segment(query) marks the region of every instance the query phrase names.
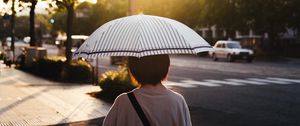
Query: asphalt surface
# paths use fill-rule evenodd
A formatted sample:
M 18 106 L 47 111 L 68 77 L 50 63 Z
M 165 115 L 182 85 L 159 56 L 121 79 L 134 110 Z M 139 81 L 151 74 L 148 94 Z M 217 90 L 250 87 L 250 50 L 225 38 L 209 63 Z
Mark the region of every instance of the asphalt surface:
M 252 63 L 246 63 L 242 61 L 231 63 L 224 61 L 212 62 L 211 59 L 194 57 L 187 57 L 177 56 L 170 59 L 173 61 L 170 74 L 168 81 L 169 81 L 181 84 L 174 84 L 171 88 L 183 94 L 190 108 L 191 115 L 193 124 L 201 126 L 286 126 L 295 126 L 300 125 L 300 97 L 300 63 L 296 62 L 279 62 L 273 63 L 269 62 L 255 61 Z
M 239 61 L 232 63 L 222 60 L 214 62 L 209 58 L 202 58 L 194 56 L 180 56 L 171 56 L 171 66 L 169 75 L 165 85 L 169 88 L 183 94 L 189 106 L 193 125 L 198 126 L 287 126 L 296 126 L 300 125 L 299 117 L 300 109 L 300 64 L 299 60 L 286 60 L 274 62 L 256 60 L 252 63 L 247 63 L 243 61 Z M 84 120 L 77 119 L 77 121 L 67 120 L 61 121 L 54 125 L 101 125 L 101 124 L 109 107 L 99 108 L 98 111 L 106 111 L 89 117 Z M 59 91 L 54 90 L 51 94 L 59 94 L 64 96 L 59 97 L 60 101 L 65 97 L 70 100 L 71 96 L 69 93 L 78 90 L 82 90 L 82 88 L 72 87 L 72 91 L 66 90 L 71 87 L 59 86 L 29 86 L 28 90 L 33 89 L 39 91 L 47 90 L 47 92 L 57 88 Z M 109 58 L 99 58 L 99 74 L 107 70 L 117 69 L 117 67 L 109 65 Z M 95 99 L 91 101 L 95 104 L 102 104 L 101 100 Z M 4 85 L 1 92 L 6 91 L 7 85 Z M 39 96 L 28 97 L 34 99 Z M 6 99 L 1 96 L 2 101 Z M 97 110 L 93 108 L 89 111 Z M 77 93 L 81 98 L 83 96 Z M 86 111 L 80 109 L 83 113 Z M 15 101 L 19 104 L 22 102 Z M 52 53 L 57 52 L 52 50 Z M 15 81 L 16 85 L 19 82 Z M 40 83 L 35 81 L 35 84 Z M 66 113 L 71 112 L 66 110 Z
M 247 63 L 243 61 L 239 61 L 232 63 L 223 60 L 214 62 L 209 58 L 203 58 L 192 56 L 171 56 L 171 67 L 167 82 L 164 83 L 171 89 L 183 94 L 189 106 L 193 124 L 197 126 L 268 126 L 295 126 L 300 125 L 299 117 L 300 107 L 300 77 L 300 64 L 299 60 L 289 60 L 274 62 L 256 60 L 252 63 Z M 99 59 L 101 63 L 100 71 L 102 72 L 109 69 L 117 69 L 103 64 L 109 64 L 107 57 L 102 59 Z

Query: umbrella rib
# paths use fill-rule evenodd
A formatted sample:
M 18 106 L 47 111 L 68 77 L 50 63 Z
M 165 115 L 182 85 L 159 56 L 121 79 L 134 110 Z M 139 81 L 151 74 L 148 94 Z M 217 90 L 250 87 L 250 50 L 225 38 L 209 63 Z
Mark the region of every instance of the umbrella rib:
M 125 41 L 125 44 L 123 43 L 127 36 L 126 37 L 123 33 L 129 32 L 128 31 L 130 27 L 129 19 L 125 19 L 127 20 L 124 19 L 124 25 L 122 25 L 117 29 L 118 33 L 114 36 L 116 38 L 112 40 L 114 41 L 110 41 L 114 44 L 111 44 L 111 47 L 117 48 L 121 48 L 122 47 L 122 48 L 126 48 L 126 43 L 130 43 Z M 123 45 L 123 47 L 121 46 Z
M 162 20 L 162 19 L 160 20 L 164 22 L 169 25 L 170 25 L 170 27 L 176 37 L 176 39 L 180 44 L 181 47 L 193 48 L 188 44 L 187 45 L 187 41 L 185 37 L 181 34 L 180 33 L 178 30 L 179 29 L 174 28 L 174 24 L 169 22 L 166 22 L 166 20 Z M 173 22 L 174 22 L 174 20 L 170 20 Z
M 172 29 L 170 24 L 167 23 L 162 20 L 159 20 L 159 21 L 164 28 L 165 29 L 170 32 L 167 32 L 168 35 L 166 35 L 170 38 L 168 39 L 172 41 L 169 43 L 174 43 L 175 48 L 176 47 L 180 47 L 180 45 L 181 44 L 177 43 L 177 39 L 175 33 Z
M 178 41 L 179 46 L 182 47 L 185 45 L 181 42 L 179 35 L 180 36 L 177 30 L 173 28 L 171 24 L 167 23 L 165 23 L 171 26 L 167 28 L 171 28 L 170 29 L 173 33 L 174 37 L 176 40 L 177 43 Z M 163 21 L 163 20 L 162 19 L 162 21 Z
M 106 42 L 107 44 L 107 46 L 105 46 L 106 50 L 111 50 L 114 48 L 112 47 L 117 47 L 116 45 L 116 43 L 117 45 L 116 40 L 119 39 L 121 32 L 123 32 L 121 29 L 126 26 L 122 25 L 125 24 L 127 20 L 123 19 L 125 20 L 121 22 L 120 20 L 117 24 L 116 22 L 115 26 L 111 29 L 111 34 L 108 38 Z M 119 31 L 120 30 L 122 31 Z
M 145 51 L 147 48 L 147 47 L 150 48 L 153 47 L 148 43 L 150 43 L 156 40 L 154 35 L 152 34 L 151 33 L 153 33 L 152 28 L 151 30 L 151 26 L 150 28 L 149 26 L 145 20 L 140 20 L 142 21 L 144 25 L 142 26 L 145 28 L 141 28 L 141 31 L 143 31 L 145 35 L 143 36 L 145 37 L 144 40 L 146 40 L 144 44 L 143 42 L 144 46 Z M 150 31 L 150 32 L 149 34 L 149 30 L 148 32 L 145 30 L 143 29 L 149 29 Z M 143 50 L 142 48 L 141 50 Z
M 161 29 L 161 31 L 166 31 L 161 33 L 164 37 L 167 45 L 171 47 L 178 47 L 176 43 L 170 35 L 172 34 L 168 32 L 170 32 L 170 30 L 165 26 L 168 25 L 164 23 L 166 22 L 162 22 L 163 21 L 159 20 L 155 23 L 157 23 L 157 25 L 159 25 Z
M 155 31 L 154 35 L 155 33 L 158 40 L 159 41 L 156 41 L 157 46 L 158 44 L 158 48 L 167 47 L 168 47 L 165 42 L 166 42 L 165 38 L 163 37 L 162 36 L 163 32 L 162 34 L 162 31 L 159 26 L 155 23 L 156 21 L 150 18 L 149 19 L 149 25 L 154 27 L 151 28 Z M 163 52 L 165 50 L 162 50 L 162 54 Z
M 134 41 L 138 43 L 135 44 L 135 47 L 139 52 L 141 48 L 142 50 L 142 41 L 141 43 L 142 36 L 141 38 L 142 34 L 141 36 L 142 29 L 141 31 L 142 27 L 141 29 L 142 25 L 142 23 L 140 22 L 142 22 L 140 18 L 139 18 L 137 27 L 137 31 L 136 31 L 138 35 L 136 36 L 137 38 L 136 39 L 138 40 Z M 137 57 L 142 57 L 140 55 L 141 55 L 140 53 L 139 56 Z

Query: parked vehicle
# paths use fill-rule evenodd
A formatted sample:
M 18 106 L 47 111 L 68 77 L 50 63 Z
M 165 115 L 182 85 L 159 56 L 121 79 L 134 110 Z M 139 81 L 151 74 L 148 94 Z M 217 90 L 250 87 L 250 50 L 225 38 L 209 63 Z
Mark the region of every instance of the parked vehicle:
M 19 38 L 15 37 L 15 42 L 14 40 L 15 46 L 26 46 L 26 43 L 21 39 L 17 39 Z M 10 37 L 6 37 L 6 41 L 4 42 L 6 42 L 6 46 L 10 47 L 11 45 L 12 38 Z
M 27 36 L 23 38 L 23 40 L 25 43 L 29 43 L 31 39 L 30 36 Z
M 213 46 L 213 50 L 209 52 L 209 55 L 214 59 L 212 60 L 216 61 L 220 58 L 222 58 L 226 59 L 230 62 L 234 62 L 237 59 L 242 59 L 247 61 L 248 62 L 252 62 L 253 58 L 253 51 L 249 49 L 242 48 L 239 41 L 223 40 L 219 40 L 221 41 L 217 41 L 215 45 Z
M 82 43 L 83 45 L 83 42 L 89 37 L 85 35 L 73 35 L 71 36 L 72 40 L 72 47 L 71 51 L 74 52 L 79 48 Z M 61 47 L 65 47 L 66 42 L 67 38 L 66 36 L 61 36 L 63 37 L 57 37 L 55 43 L 59 48 Z

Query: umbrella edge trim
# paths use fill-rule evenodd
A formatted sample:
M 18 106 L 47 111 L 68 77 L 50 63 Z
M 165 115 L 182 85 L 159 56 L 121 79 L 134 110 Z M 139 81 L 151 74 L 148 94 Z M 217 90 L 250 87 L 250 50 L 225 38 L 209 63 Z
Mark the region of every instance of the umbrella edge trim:
M 151 49 L 138 51 L 122 50 L 108 51 L 104 51 L 88 52 L 75 52 L 74 55 L 85 54 L 89 55 L 91 54 L 106 53 L 111 53 L 124 52 L 137 53 L 141 53 L 153 51 L 157 51 L 168 50 L 193 50 L 203 48 L 213 48 L 210 46 L 196 46 L 198 47 L 188 48 L 169 48 L 155 49 Z

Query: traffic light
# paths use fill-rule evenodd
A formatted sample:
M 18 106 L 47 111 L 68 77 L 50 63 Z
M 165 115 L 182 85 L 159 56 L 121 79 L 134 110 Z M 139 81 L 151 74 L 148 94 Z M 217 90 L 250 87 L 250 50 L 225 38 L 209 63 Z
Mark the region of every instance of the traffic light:
M 52 17 L 50 20 L 51 25 L 52 24 L 56 23 L 55 22 L 55 21 Z

